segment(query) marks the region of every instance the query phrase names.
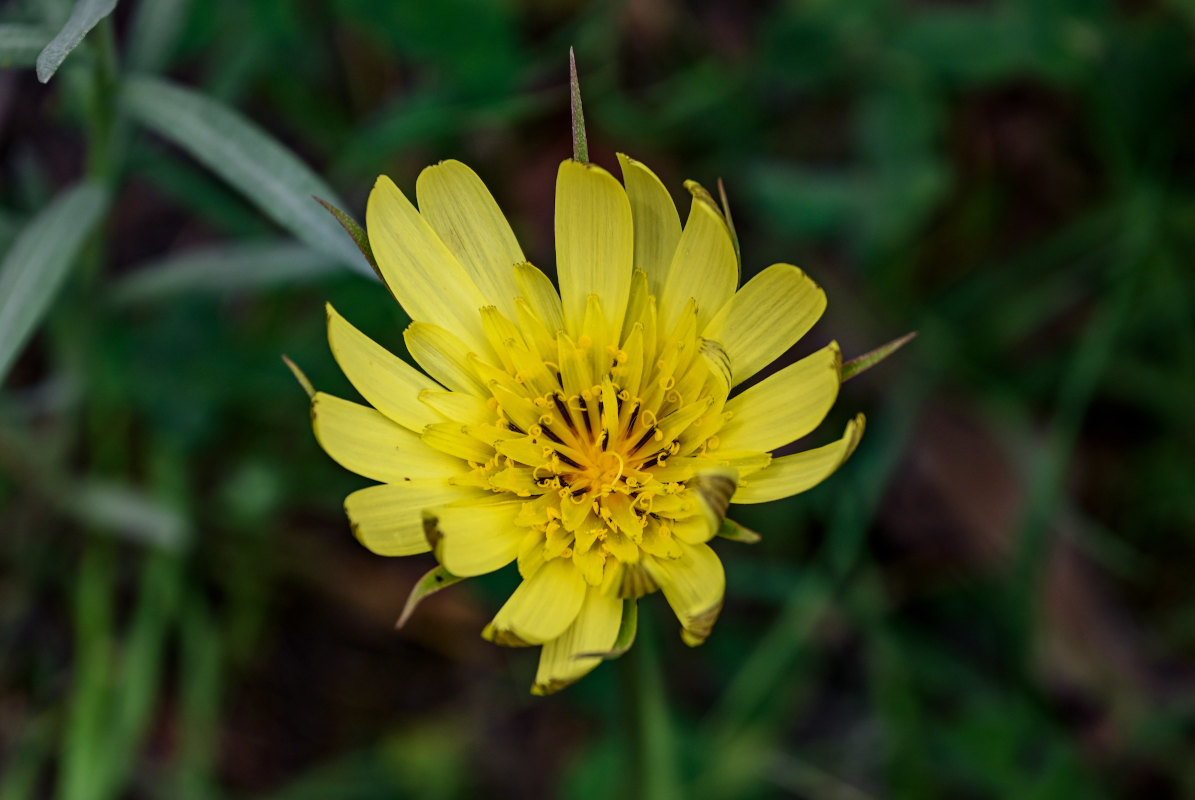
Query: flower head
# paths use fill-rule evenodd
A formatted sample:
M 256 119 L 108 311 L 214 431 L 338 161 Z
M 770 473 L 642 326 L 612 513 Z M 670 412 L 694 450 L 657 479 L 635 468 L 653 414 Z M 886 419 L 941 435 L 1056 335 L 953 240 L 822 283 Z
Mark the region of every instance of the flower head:
M 551 692 L 588 673 L 615 644 L 627 600 L 662 590 L 691 646 L 705 641 L 721 609 L 725 583 L 723 567 L 708 540 L 738 529 L 724 518 L 730 503 L 761 503 L 805 491 L 831 474 L 851 454 L 864 428 L 860 415 L 836 443 L 776 458 L 770 452 L 812 432 L 836 400 L 842 359 L 834 342 L 735 395 L 734 390 L 787 350 L 811 328 L 826 307 L 825 293 L 796 266 L 773 264 L 739 288 L 739 260 L 732 230 L 707 191 L 689 182 L 692 204 L 684 227 L 664 184 L 643 164 L 620 155 L 623 183 L 593 164 L 568 159 L 560 166 L 556 187 L 555 238 L 559 292 L 546 275 L 527 261 L 506 219 L 476 173 L 456 160 L 425 168 L 416 184 L 417 209 L 388 178 L 380 177 L 367 203 L 367 230 L 381 276 L 413 321 L 403 335 L 419 371 L 382 348 L 328 307 L 330 347 L 346 376 L 372 407 L 317 393 L 312 402 L 315 436 L 343 467 L 380 483 L 349 495 L 345 506 L 356 536 L 370 549 L 385 556 L 433 552 L 445 571 L 461 578 L 488 573 L 516 561 L 522 582 L 483 633 L 502 645 L 543 645 L 533 692 Z

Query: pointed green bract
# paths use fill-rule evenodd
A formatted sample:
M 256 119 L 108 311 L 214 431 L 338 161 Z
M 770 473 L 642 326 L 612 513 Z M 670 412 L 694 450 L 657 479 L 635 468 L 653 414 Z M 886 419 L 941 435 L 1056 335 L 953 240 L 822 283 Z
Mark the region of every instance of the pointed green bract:
M 741 261 L 741 250 L 738 236 L 734 224 L 724 183 L 721 177 L 717 182 L 722 210 L 733 241 L 736 254 Z
M 887 343 L 869 352 L 844 363 L 841 372 L 841 381 L 844 382 L 876 365 L 894 353 L 917 336 L 917 332 L 913 331 Z
M 716 535 L 721 538 L 742 543 L 751 544 L 755 544 L 761 541 L 762 537 L 756 532 L 742 526 L 738 523 L 729 519 L 724 519 Z
M 316 391 L 312 383 L 302 370 L 286 355 L 281 355 L 282 359 L 297 381 L 306 393 L 309 399 L 314 398 Z
M 578 77 L 577 73 L 574 50 L 570 47 L 569 57 L 570 63 L 570 101 L 572 125 L 573 153 L 573 159 L 584 163 L 589 161 L 586 130 Z
M 427 597 L 465 579 L 448 572 L 443 566 L 438 566 L 426 574 L 416 583 L 411 592 L 400 616 L 396 623 L 396 628 L 403 628 L 419 604 Z
M 320 197 L 313 198 L 331 213 L 353 240 L 376 275 L 385 282 L 379 269 L 365 230 L 358 222 L 345 212 Z

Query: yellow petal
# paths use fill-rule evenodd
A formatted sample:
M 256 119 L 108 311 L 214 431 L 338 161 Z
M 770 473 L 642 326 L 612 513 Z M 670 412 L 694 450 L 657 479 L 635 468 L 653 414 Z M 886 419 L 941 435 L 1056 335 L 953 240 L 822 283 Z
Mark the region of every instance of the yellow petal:
M 682 230 L 677 209 L 668 191 L 658 177 L 643 164 L 620 153 L 618 157 L 632 213 L 634 232 L 634 267 L 645 272 L 649 293 L 660 297 Z
M 489 191 L 474 171 L 460 161 L 448 160 L 424 169 L 417 180 L 416 193 L 420 213 L 474 281 L 482 296 L 508 316 L 514 316 L 513 298 L 518 294 L 511 267 L 525 259 L 511 228 Z
M 494 455 L 494 448 L 469 434 L 467 428 L 459 422 L 442 422 L 428 425 L 421 434 L 422 441 L 439 451 L 470 462 L 485 463 Z
M 572 625 L 559 637 L 545 644 L 542 650 L 532 694 L 543 695 L 553 693 L 578 680 L 601 663 L 601 658 L 579 658 L 579 654 L 607 652 L 615 645 L 622 619 L 623 601 L 619 598 L 605 595 L 596 587 L 589 587 L 580 611 Z
M 717 529 L 711 527 L 704 514 L 696 514 L 686 518 L 674 521 L 672 527 L 672 533 L 675 538 L 689 544 L 698 544 L 707 542 L 716 535 Z
M 385 483 L 400 483 L 416 478 L 449 477 L 466 471 L 467 467 L 462 461 L 429 448 L 416 434 L 397 424 L 374 409 L 320 392 L 312 398 L 311 410 L 315 435 L 322 448 L 343 467 L 373 480 Z
M 838 441 L 822 447 L 774 459 L 768 467 L 742 480 L 732 502 L 736 504 L 761 503 L 793 495 L 810 489 L 832 474 L 853 452 L 864 431 L 864 416 L 860 414 L 848 424 L 844 436 Z
M 630 205 L 623 187 L 612 175 L 593 164 L 567 160 L 560 165 L 556 186 L 555 233 L 558 275 L 566 330 L 579 337 L 589 295 L 597 295 L 608 315 L 611 330 L 620 331 L 629 291 L 633 257 L 633 228 Z
M 513 561 L 518 553 L 519 545 L 527 530 L 514 524 L 514 520 L 523 505 L 522 501 L 492 504 L 449 506 L 427 509 L 423 513 L 424 532 L 440 564 L 455 576 L 470 577 L 484 574 L 497 570 Z
M 388 287 L 413 321 L 431 322 L 449 329 L 477 352 L 484 353 L 486 346 L 477 310 L 491 302 L 482 295 L 474 281 L 410 202 L 388 177 L 380 175 L 369 197 L 366 214 L 368 237 L 380 270 Z
M 411 356 L 425 371 L 451 390 L 480 395 L 485 395 L 484 385 L 469 362 L 470 351 L 466 343 L 447 329 L 430 323 L 414 322 L 404 332 L 404 338 Z
M 722 308 L 701 334 L 703 338 L 719 341 L 729 360 L 734 386 L 746 380 L 782 354 L 811 328 L 825 310 L 826 302 L 825 292 L 794 265 L 777 264 L 768 267 L 742 287 Z
M 568 558 L 557 558 L 546 562 L 535 572 L 521 583 L 483 632 L 484 637 L 498 644 L 508 646 L 521 646 L 545 643 L 560 636 L 576 619 L 586 594 L 586 584 L 580 572 Z
M 557 333 L 564 328 L 563 316 L 560 297 L 550 280 L 541 270 L 529 263 L 515 265 L 514 278 L 521 296 L 525 299 L 532 310 L 554 339 Z
M 691 544 L 677 539 L 682 555 L 675 559 L 662 559 L 648 556 L 644 560 L 644 566 L 654 581 L 659 584 L 666 598 L 682 625 L 682 639 L 691 646 L 701 644 L 708 636 L 721 610 L 725 587 L 724 569 L 715 552 L 706 544 Z
M 351 383 L 370 404 L 394 421 L 418 433 L 425 425 L 439 420 L 438 414 L 419 401 L 421 391 L 441 389 L 438 384 L 370 339 L 349 323 L 328 303 L 327 308 L 328 336 L 330 347 L 337 362 Z
M 770 376 L 729 401 L 723 409 L 732 416 L 717 434 L 723 449 L 738 450 L 771 451 L 807 435 L 818 426 L 835 402 L 840 384 L 841 355 L 836 342 Z
M 659 312 L 662 329 L 668 331 L 675 325 L 689 300 L 693 298 L 696 302 L 698 331 L 734 296 L 739 274 L 738 258 L 729 229 L 722 215 L 710 202 L 694 194 L 690 214 L 674 253 L 660 299 Z
M 484 398 L 469 393 L 427 390 L 419 393 L 419 400 L 424 406 L 434 410 L 445 419 L 471 424 L 480 424 L 494 421 L 497 413 L 488 406 Z
M 345 506 L 354 534 L 363 545 L 375 553 L 384 556 L 403 556 L 426 552 L 431 549 L 424 532 L 422 513 L 424 509 L 461 501 L 484 499 L 488 493 L 470 488 L 456 486 L 438 478 L 393 484 L 376 485 L 352 493 L 345 499 Z

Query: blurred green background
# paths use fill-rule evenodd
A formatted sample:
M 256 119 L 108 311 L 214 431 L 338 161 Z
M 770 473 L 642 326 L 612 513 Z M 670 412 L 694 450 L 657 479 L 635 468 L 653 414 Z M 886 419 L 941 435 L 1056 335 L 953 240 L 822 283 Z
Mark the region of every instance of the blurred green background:
M 0 314 L 0 800 L 142 798 L 811 798 L 1195 798 L 1195 270 L 1195 6 L 1186 0 L 809 0 L 805 2 L 242 0 L 121 0 L 26 0 L 0 8 Z M 914 328 L 916 343 L 845 387 L 826 431 L 863 410 L 869 430 L 851 463 L 813 492 L 731 515 L 765 535 L 761 545 L 718 544 L 729 574 L 725 611 L 708 644 L 689 651 L 659 595 L 644 601 L 639 643 L 663 660 L 664 680 L 643 707 L 628 704 L 619 673 L 636 676 L 637 651 L 547 700 L 528 695 L 536 655 L 489 646 L 477 634 L 515 581 L 512 573 L 455 587 L 428 601 L 404 631 L 392 630 L 409 588 L 432 560 L 376 558 L 355 543 L 340 509 L 344 495 L 365 483 L 328 460 L 310 436 L 306 399 L 279 359 L 288 353 L 322 389 L 354 397 L 323 342 L 325 300 L 379 341 L 401 350 L 402 314 L 309 194 L 322 194 L 361 219 L 372 180 L 384 172 L 409 191 L 424 164 L 459 157 L 485 177 L 534 261 L 551 270 L 553 173 L 569 152 L 566 70 L 568 46 L 576 46 L 594 159 L 614 170 L 616 149 L 648 162 L 679 199 L 684 178 L 727 184 L 748 275 L 777 260 L 799 264 L 828 289 L 830 310 L 790 358 L 837 339 L 850 357 Z M 33 65 L 57 30 L 85 31 L 99 21 L 44 85 Z

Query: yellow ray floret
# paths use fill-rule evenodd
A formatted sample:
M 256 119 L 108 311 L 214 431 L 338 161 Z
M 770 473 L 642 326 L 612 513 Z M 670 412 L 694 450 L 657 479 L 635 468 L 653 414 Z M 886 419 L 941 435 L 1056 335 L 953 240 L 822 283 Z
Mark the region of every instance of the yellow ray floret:
M 483 633 L 497 644 L 543 646 L 533 692 L 550 693 L 585 675 L 615 644 L 627 601 L 660 590 L 680 621 L 683 639 L 692 646 L 708 638 L 722 605 L 726 576 L 710 541 L 724 526 L 729 504 L 769 501 L 809 489 L 835 471 L 852 453 L 864 429 L 860 415 L 837 442 L 775 459 L 770 452 L 812 433 L 836 401 L 842 360 L 834 342 L 738 393 L 733 390 L 781 355 L 812 327 L 826 307 L 825 293 L 796 266 L 775 264 L 738 289 L 740 266 L 730 227 L 704 188 L 690 182 L 691 210 L 684 226 L 667 190 L 646 165 L 619 155 L 625 186 L 595 164 L 565 161 L 556 184 L 556 255 L 559 289 L 525 257 L 497 204 L 475 172 L 456 161 L 424 169 L 417 182 L 418 210 L 389 179 L 380 177 L 368 201 L 369 240 L 386 284 L 413 320 L 403 335 L 420 372 L 394 356 L 328 308 L 329 341 L 337 361 L 369 407 L 317 392 L 311 406 L 317 440 L 340 465 L 380 483 L 349 495 L 345 508 L 360 541 L 379 555 L 407 555 L 431 551 L 446 572 L 462 577 L 484 574 L 516 562 L 523 580 Z

